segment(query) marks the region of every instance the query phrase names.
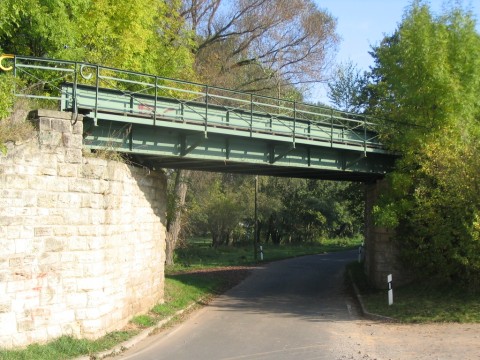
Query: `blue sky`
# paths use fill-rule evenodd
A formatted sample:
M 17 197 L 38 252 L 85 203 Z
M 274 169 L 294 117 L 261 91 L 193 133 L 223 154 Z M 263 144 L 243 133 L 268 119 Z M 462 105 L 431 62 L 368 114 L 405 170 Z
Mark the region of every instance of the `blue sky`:
M 330 14 L 337 19 L 337 32 L 342 38 L 336 58 L 337 63 L 351 61 L 357 65 L 359 69 L 366 70 L 373 64 L 372 58 L 368 53 L 370 46 L 378 44 L 386 34 L 392 34 L 401 21 L 406 8 L 411 4 L 411 0 L 315 0 L 320 8 L 327 9 Z M 477 19 L 477 29 L 480 33 L 480 0 L 459 0 L 463 7 L 472 10 Z M 325 86 L 320 86 L 312 92 L 310 100 L 327 102 Z M 431 10 L 436 14 L 441 14 L 445 0 L 430 0 Z

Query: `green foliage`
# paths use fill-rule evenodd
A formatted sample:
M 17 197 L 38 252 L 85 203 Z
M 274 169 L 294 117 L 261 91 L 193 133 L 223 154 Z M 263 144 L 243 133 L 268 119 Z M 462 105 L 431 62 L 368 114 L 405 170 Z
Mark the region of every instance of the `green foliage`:
M 259 177 L 258 206 L 258 228 L 260 241 L 267 243 L 312 243 L 326 237 L 351 237 L 361 233 L 363 229 L 363 213 L 364 209 L 363 188 L 361 184 L 269 177 Z M 252 240 L 254 236 L 254 202 L 255 192 L 254 177 L 248 176 L 208 174 L 203 173 L 191 181 L 190 204 L 188 214 L 191 227 L 191 234 L 199 236 L 212 235 L 214 245 L 239 243 Z
M 0 121 L 4 121 L 4 119 L 8 117 L 13 109 L 14 99 L 15 99 L 13 91 L 14 82 L 14 78 L 9 74 L 4 74 L 0 73 Z M 6 153 L 6 148 L 4 142 L 6 141 L 5 136 L 2 136 L 1 125 L 0 127 L 0 152 L 4 154 Z
M 5 52 L 22 55 L 60 57 L 66 52 L 70 52 L 74 49 L 80 49 L 78 27 L 78 21 L 85 12 L 91 1 L 87 0 L 3 0 L 2 5 L 2 11 L 0 15 L 0 46 Z
M 179 16 L 180 1 L 140 0 L 135 2 L 124 0 L 117 1 L 107 0 L 5 0 L 2 4 L 2 11 L 0 15 L 0 48 L 9 53 L 89 62 L 133 71 L 146 72 L 162 76 L 177 77 L 192 77 L 193 56 L 191 50 L 194 44 L 191 35 L 184 27 L 184 20 Z
M 434 17 L 431 13 L 429 7 L 421 2 L 415 2 L 409 10 L 394 35 L 387 37 L 373 52 L 376 63 L 373 73 L 376 82 L 372 87 L 376 96 L 375 105 L 372 110 L 387 120 L 383 137 L 393 150 L 401 152 L 403 158 L 397 163 L 396 172 L 389 176 L 390 188 L 375 211 L 378 223 L 385 226 L 396 226 L 404 260 L 419 273 L 432 275 L 447 281 L 473 282 L 477 288 L 480 284 L 480 249 L 478 221 L 480 212 L 479 182 L 480 128 L 478 121 L 480 117 L 480 36 L 475 30 L 475 23 L 471 14 L 455 7 L 439 17 Z
M 193 61 L 190 49 L 193 44 L 190 35 L 183 28 L 183 20 L 179 15 L 179 1 L 166 2 L 158 0 L 121 1 L 103 0 L 92 1 L 78 24 L 80 31 L 79 40 L 83 48 L 82 60 L 124 69 L 172 77 L 193 77 L 191 70 Z
M 15 97 L 13 92 L 15 81 L 13 76 L 9 73 L 0 73 L 0 121 L 8 117 L 13 110 L 13 108 Z
M 233 231 L 240 225 L 244 212 L 245 202 L 241 201 L 240 193 L 235 191 L 237 189 L 224 186 L 218 180 L 213 182 L 212 186 L 210 188 L 209 195 L 204 205 L 204 210 L 209 230 L 212 236 L 212 245 L 216 247 L 222 244 L 229 244 Z
M 313 242 L 322 237 L 350 237 L 362 232 L 363 214 L 363 192 L 360 184 L 296 179 L 265 178 L 260 191 L 265 193 L 265 205 L 266 211 L 262 219 L 264 225 L 265 241 L 271 238 L 274 243 L 287 242 Z M 275 207 L 271 206 L 275 199 L 277 203 Z

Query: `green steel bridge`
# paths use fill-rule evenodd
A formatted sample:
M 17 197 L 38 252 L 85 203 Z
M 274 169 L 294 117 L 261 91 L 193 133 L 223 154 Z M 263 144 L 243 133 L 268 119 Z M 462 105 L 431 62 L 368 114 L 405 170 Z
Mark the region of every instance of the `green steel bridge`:
M 84 147 L 91 150 L 106 149 L 128 154 L 141 164 L 156 168 L 179 168 L 237 173 L 340 180 L 368 181 L 380 178 L 391 169 L 395 157 L 380 143 L 376 124 L 367 117 L 294 101 L 273 98 L 185 81 L 122 70 L 86 63 L 3 54 L 0 58 L 0 70 L 11 71 L 20 80 L 16 87 L 16 95 L 36 99 L 40 108 L 59 108 L 72 113 L 72 122 L 83 114 L 84 132 Z

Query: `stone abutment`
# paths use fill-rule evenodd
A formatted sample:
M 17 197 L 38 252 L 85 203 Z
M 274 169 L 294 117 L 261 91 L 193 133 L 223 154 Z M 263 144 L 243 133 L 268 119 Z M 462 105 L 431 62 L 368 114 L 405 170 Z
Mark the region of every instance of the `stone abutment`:
M 37 128 L 37 137 L 20 144 L 8 144 L 8 153 L 0 157 L 0 347 L 7 348 L 21 347 L 33 343 L 46 342 L 64 335 L 93 339 L 123 327 L 134 316 L 163 301 L 165 238 L 166 178 L 162 173 L 134 167 L 120 162 L 84 155 L 82 149 L 83 122 L 81 118 L 72 120 L 72 114 L 53 111 L 39 110 L 31 114 L 31 120 Z

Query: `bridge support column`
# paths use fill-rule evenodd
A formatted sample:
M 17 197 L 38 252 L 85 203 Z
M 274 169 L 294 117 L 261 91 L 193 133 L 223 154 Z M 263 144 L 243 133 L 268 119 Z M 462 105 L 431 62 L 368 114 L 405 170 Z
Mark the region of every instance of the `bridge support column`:
M 387 184 L 385 180 L 377 180 L 377 181 L 366 184 L 365 219 L 365 256 L 364 269 L 366 274 L 370 280 L 371 284 L 377 288 L 387 288 L 387 275 L 392 273 L 395 284 L 401 284 L 408 281 L 408 277 L 406 269 L 400 263 L 398 256 L 399 251 L 398 242 L 394 241 L 395 231 L 391 229 L 375 226 L 373 219 L 373 207 L 381 192 L 386 188 Z

